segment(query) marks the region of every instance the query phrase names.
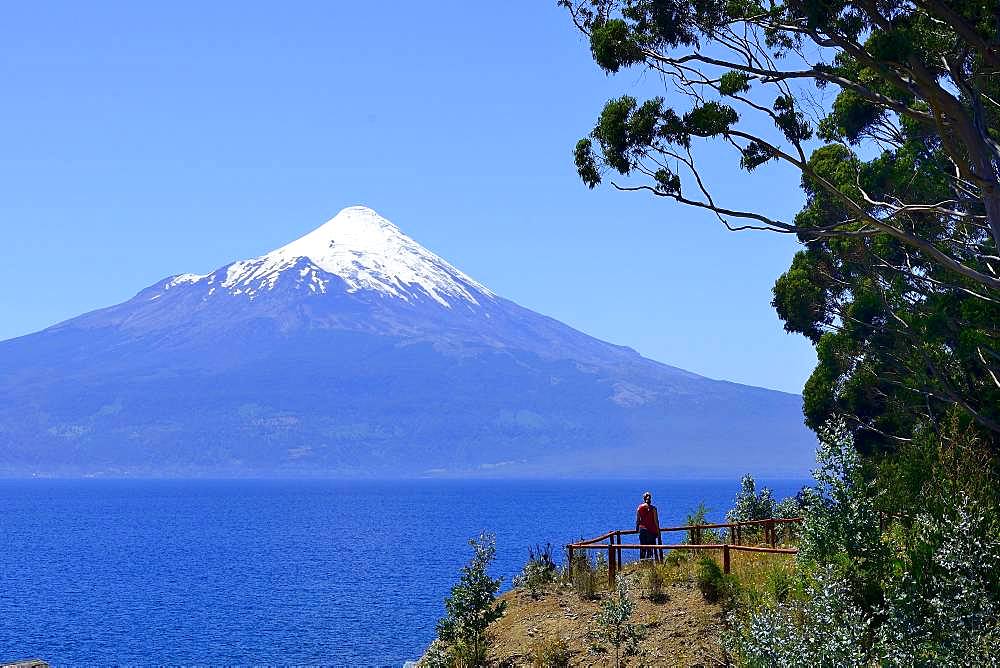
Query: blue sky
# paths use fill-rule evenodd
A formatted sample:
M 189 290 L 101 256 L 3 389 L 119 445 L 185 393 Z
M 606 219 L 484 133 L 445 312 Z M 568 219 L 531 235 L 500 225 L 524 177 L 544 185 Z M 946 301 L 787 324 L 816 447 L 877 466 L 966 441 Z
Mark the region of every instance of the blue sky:
M 168 274 L 210 271 L 235 259 L 259 255 L 316 227 L 345 206 L 364 203 L 383 214 L 417 240 L 507 298 L 606 340 L 636 348 L 646 356 L 709 376 L 797 392 L 815 364 L 812 348 L 803 338 L 786 334 L 769 304 L 771 286 L 797 249 L 791 238 L 760 232 L 729 233 L 705 213 L 638 194 L 586 189 L 575 174 L 570 149 L 587 133 L 606 99 L 627 92 L 639 97 L 664 91 L 637 71 L 608 78 L 590 60 L 586 44 L 554 1 L 395 3 L 23 3 L 7 6 L 0 30 L 0 138 L 0 225 L 6 250 L 0 269 L 0 339 L 26 334 L 83 312 L 125 300 Z M 732 157 L 709 152 L 705 170 L 727 201 L 789 217 L 802 203 L 796 174 L 771 165 L 748 177 L 734 169 Z

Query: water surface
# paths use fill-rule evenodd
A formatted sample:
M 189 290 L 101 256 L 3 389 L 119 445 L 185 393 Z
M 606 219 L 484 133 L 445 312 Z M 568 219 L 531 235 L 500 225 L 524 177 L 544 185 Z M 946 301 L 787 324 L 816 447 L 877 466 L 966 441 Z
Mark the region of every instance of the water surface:
M 442 601 L 469 554 L 467 539 L 485 529 L 495 532 L 499 548 L 494 572 L 508 582 L 523 564 L 530 544 L 551 542 L 558 545 L 613 528 L 630 528 L 643 490 L 651 489 L 663 523 L 678 523 L 701 501 L 720 519 L 739 487 L 738 481 L 280 481 L 0 480 L 0 661 L 37 656 L 57 665 L 300 664 L 397 666 L 418 656 L 433 637 L 435 620 L 443 613 Z M 778 498 L 797 492 L 803 481 L 769 481 Z

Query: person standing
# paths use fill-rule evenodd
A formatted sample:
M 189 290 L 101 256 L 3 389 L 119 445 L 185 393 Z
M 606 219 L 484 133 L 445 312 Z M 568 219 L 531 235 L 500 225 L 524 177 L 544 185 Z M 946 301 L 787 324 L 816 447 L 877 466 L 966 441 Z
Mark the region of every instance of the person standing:
M 647 491 L 643 495 L 643 503 L 639 505 L 636 511 L 636 529 L 639 533 L 640 545 L 654 545 L 658 543 L 660 531 L 657 509 L 651 502 L 651 493 Z M 654 549 L 640 548 L 640 560 L 656 556 Z

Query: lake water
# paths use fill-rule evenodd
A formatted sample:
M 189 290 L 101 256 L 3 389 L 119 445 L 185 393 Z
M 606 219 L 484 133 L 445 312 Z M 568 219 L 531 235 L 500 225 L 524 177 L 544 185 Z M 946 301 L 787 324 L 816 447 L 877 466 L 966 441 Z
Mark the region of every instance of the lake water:
M 615 528 L 630 528 L 642 490 L 651 489 L 663 523 L 679 523 L 700 500 L 720 519 L 738 489 L 738 481 L 361 481 L 0 481 L 0 661 L 38 656 L 56 665 L 300 664 L 397 666 L 419 656 L 433 637 L 443 600 L 469 554 L 467 540 L 485 529 L 497 534 L 498 555 L 494 570 L 508 584 L 525 560 L 529 545 L 550 542 L 558 545 Z M 779 498 L 796 493 L 804 481 L 757 481 L 771 486 Z

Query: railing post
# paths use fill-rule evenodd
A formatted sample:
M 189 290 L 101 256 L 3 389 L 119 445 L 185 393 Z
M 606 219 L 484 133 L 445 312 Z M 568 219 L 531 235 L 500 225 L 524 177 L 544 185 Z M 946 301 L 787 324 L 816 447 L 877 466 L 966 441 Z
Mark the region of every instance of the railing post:
M 608 557 L 608 568 L 609 590 L 613 590 L 615 588 L 616 580 L 616 562 L 617 558 L 615 554 L 616 550 L 614 548 L 614 536 L 609 538 Z
M 774 519 L 770 519 L 768 522 L 770 543 L 771 549 L 776 548 L 777 539 L 776 535 Z
M 736 527 L 732 526 L 729 527 L 730 531 L 730 543 L 735 544 L 736 542 Z
M 730 548 L 728 544 L 724 544 L 723 547 L 723 570 L 725 574 L 729 574 L 731 570 L 731 561 Z

